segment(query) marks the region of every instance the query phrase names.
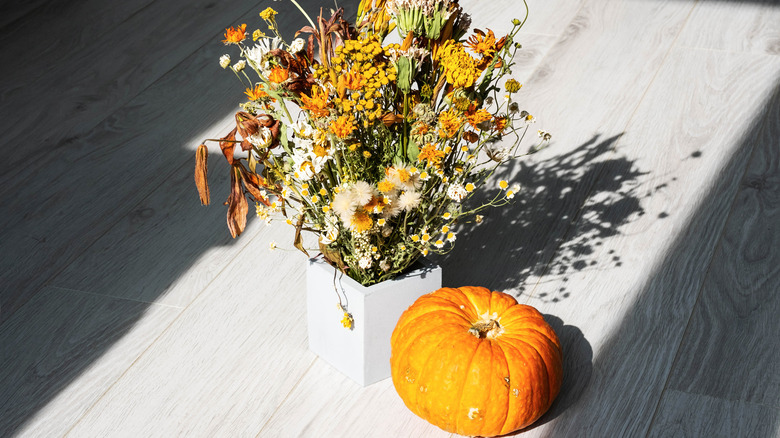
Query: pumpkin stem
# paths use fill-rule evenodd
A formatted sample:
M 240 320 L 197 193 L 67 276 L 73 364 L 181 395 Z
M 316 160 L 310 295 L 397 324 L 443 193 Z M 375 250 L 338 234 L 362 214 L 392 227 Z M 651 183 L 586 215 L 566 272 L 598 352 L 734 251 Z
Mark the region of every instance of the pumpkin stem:
M 493 319 L 485 320 L 483 319 L 473 324 L 471 328 L 469 329 L 469 333 L 479 338 L 495 338 L 503 333 L 503 329 L 497 320 Z

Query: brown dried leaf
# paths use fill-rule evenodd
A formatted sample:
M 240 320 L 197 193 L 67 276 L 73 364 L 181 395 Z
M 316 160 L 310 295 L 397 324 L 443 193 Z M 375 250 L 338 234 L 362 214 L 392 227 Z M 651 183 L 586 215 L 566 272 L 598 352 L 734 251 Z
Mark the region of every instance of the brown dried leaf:
M 220 146 L 223 153 L 229 164 L 233 165 L 235 161 L 234 157 L 235 139 L 237 130 L 235 127 L 231 132 L 220 140 Z
M 194 176 L 200 199 L 201 205 L 208 205 L 210 202 L 210 194 L 207 177 L 208 159 L 208 149 L 203 143 L 197 148 L 196 155 L 196 163 Z
M 384 114 L 381 118 L 382 122 L 388 127 L 396 123 L 399 123 L 403 121 L 403 116 L 393 113 L 388 112 Z
M 240 165 L 233 165 L 231 172 L 231 193 L 228 199 L 227 224 L 233 239 L 241 234 L 245 228 L 247 222 L 248 204 L 243 192 L 241 185 L 241 178 L 242 180 Z
M 309 255 L 305 248 L 303 246 L 302 236 L 301 233 L 305 218 L 302 214 L 296 224 L 296 229 L 294 241 L 294 246 L 301 251 L 308 257 Z
M 260 202 L 267 206 L 271 204 L 262 194 L 261 187 L 265 187 L 266 183 L 264 179 L 261 176 L 251 172 L 239 164 L 245 188 L 254 197 L 257 202 Z
M 320 251 L 325 259 L 331 264 L 336 266 L 342 271 L 346 271 L 347 267 L 340 255 L 339 251 L 330 248 L 326 245 L 322 243 L 321 238 L 319 242 L 319 247 Z

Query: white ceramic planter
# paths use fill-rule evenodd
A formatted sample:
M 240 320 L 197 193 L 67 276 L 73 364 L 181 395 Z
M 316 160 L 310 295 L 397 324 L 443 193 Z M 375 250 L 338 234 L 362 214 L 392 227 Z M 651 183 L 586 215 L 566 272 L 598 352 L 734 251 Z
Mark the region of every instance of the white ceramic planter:
M 441 287 L 441 267 L 423 259 L 414 266 L 412 271 L 398 278 L 367 287 L 339 272 L 336 276 L 336 283 L 343 302 L 355 321 L 352 330 L 343 327 L 341 323 L 343 313 L 338 307 L 339 300 L 334 289 L 334 268 L 322 259 L 310 259 L 307 271 L 307 315 L 309 347 L 314 353 L 351 379 L 365 386 L 390 377 L 390 340 L 392 332 L 401 314 L 420 296 L 434 291 Z

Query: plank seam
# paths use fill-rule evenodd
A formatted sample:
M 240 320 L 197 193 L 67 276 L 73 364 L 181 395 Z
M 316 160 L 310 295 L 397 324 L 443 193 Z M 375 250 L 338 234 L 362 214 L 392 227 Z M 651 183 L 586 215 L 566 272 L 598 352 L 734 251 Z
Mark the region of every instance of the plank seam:
M 297 388 L 308 374 L 310 373 L 313 366 L 319 360 L 316 356 L 296 383 L 294 384 L 285 396 L 277 406 L 259 430 L 255 438 L 260 438 L 262 433 L 266 428 L 277 413 L 287 400 Z
M 149 301 L 140 300 L 117 296 L 109 294 L 104 294 L 64 287 L 48 285 L 41 288 L 49 288 L 58 290 L 69 293 L 76 293 L 99 297 L 125 301 L 134 303 L 145 304 L 183 310 L 185 307 Z

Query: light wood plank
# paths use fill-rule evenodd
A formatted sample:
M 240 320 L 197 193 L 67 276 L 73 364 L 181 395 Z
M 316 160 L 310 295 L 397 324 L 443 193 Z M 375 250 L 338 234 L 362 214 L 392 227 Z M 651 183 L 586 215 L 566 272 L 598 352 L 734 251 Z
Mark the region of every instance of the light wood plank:
M 365 388 L 361 387 L 347 378 L 323 361 L 318 359 L 291 393 L 279 407 L 274 415 L 259 431 L 256 437 L 381 437 L 448 437 L 453 435 L 426 422 L 409 411 L 404 405 L 394 388 L 390 379 L 383 380 Z
M 775 0 L 753 0 L 751 1 L 701 1 L 697 2 L 688 24 L 681 35 L 679 43 L 684 46 L 719 50 L 748 52 L 761 54 L 780 55 L 780 4 Z
M 62 436 L 86 410 L 108 389 L 179 313 L 181 309 L 106 297 L 75 291 L 47 287 L 3 325 L 0 331 L 0 343 L 2 354 L 0 361 L 0 436 Z
M 316 357 L 306 348 L 305 305 L 305 259 L 298 251 L 268 253 L 269 240 L 283 235 L 292 238 L 286 224 L 280 223 L 265 228 L 211 284 L 155 343 L 89 411 L 68 435 L 73 437 L 138 436 L 254 436 L 310 366 Z
M 755 143 L 747 140 L 757 118 L 763 118 L 763 106 L 771 96 L 779 65 L 778 58 L 748 54 L 729 55 L 705 50 L 674 49 L 620 141 L 618 150 L 639 168 L 652 169 L 639 177 L 634 192 L 643 196 L 641 207 L 644 214 L 624 224 L 615 235 L 603 237 L 590 233 L 593 221 L 604 220 L 599 214 L 603 207 L 612 205 L 615 193 L 595 193 L 584 206 L 577 224 L 565 240 L 549 271 L 527 302 L 581 330 L 593 353 L 593 369 L 585 390 L 564 414 L 529 432 L 531 436 L 566 436 L 580 434 L 599 436 L 641 436 L 647 432 L 705 275 L 726 221 L 725 211 L 729 210 Z M 709 109 L 718 107 L 739 109 L 742 123 L 726 124 Z M 617 167 L 605 170 L 602 181 L 609 182 L 629 169 Z M 579 257 L 586 269 L 564 269 L 572 255 Z M 676 100 L 669 100 L 667 90 L 675 90 Z M 591 252 L 580 252 L 584 241 Z M 744 82 L 735 88 L 736 80 Z M 618 202 L 613 208 L 624 208 Z
M 766 406 L 709 397 L 704 395 L 690 394 L 679 391 L 667 391 L 662 400 L 660 408 L 648 437 L 668 438 L 695 437 L 707 438 L 714 437 L 754 438 L 763 437 L 776 437 L 780 431 L 780 410 Z
M 653 0 L 625 2 L 603 1 L 587 2 L 578 12 L 558 41 L 531 75 L 519 96 L 521 107 L 535 115 L 539 121 L 531 126 L 529 136 L 534 138 L 536 128 L 553 132 L 553 141 L 549 148 L 525 160 L 514 168 L 499 172 L 495 178 L 517 182 L 533 190 L 520 195 L 512 206 L 487 211 L 485 225 L 460 231 L 455 252 L 440 261 L 445 270 L 445 285 L 479 284 L 496 289 L 520 293 L 536 282 L 577 217 L 579 209 L 593 190 L 606 191 L 632 185 L 637 174 L 629 172 L 614 185 L 595 186 L 605 166 L 631 164 L 611 153 L 655 74 L 662 64 L 676 36 L 683 26 L 692 5 L 682 2 L 666 2 Z M 492 191 L 482 196 L 493 197 Z M 649 23 L 647 17 L 657 17 Z M 535 144 L 532 138 L 526 145 Z
M 747 139 L 755 145 L 755 152 L 738 194 L 703 288 L 687 329 L 670 377 L 669 388 L 727 399 L 780 407 L 780 343 L 777 336 L 780 330 L 780 237 L 780 82 L 767 106 L 764 115 Z

